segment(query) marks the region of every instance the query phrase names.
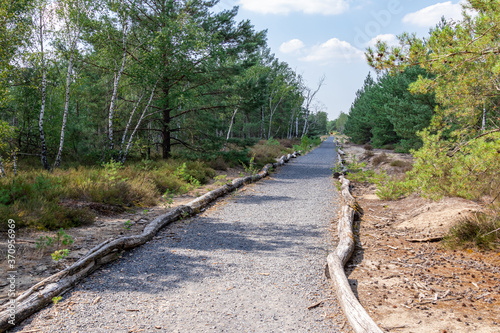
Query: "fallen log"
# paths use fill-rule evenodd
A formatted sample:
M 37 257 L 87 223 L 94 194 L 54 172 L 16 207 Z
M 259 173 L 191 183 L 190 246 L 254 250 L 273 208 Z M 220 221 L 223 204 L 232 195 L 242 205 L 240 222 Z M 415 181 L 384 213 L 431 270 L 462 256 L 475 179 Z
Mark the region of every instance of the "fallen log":
M 180 206 L 150 222 L 139 235 L 127 236 L 112 240 L 107 240 L 91 249 L 85 256 L 69 267 L 39 282 L 24 292 L 15 299 L 15 313 L 13 317 L 9 307 L 10 301 L 0 307 L 0 333 L 14 326 L 10 322 L 14 316 L 16 325 L 51 302 L 53 298 L 70 290 L 76 283 L 102 266 L 118 258 L 121 252 L 142 245 L 150 240 L 163 228 L 169 224 L 182 218 L 195 215 L 218 198 L 246 184 L 255 182 L 267 176 L 274 164 L 266 164 L 260 172 L 254 175 L 236 179 L 231 184 L 226 184 L 195 199 L 184 206 Z M 281 166 L 290 159 L 283 155 L 279 161 Z M 297 152 L 291 154 L 296 156 Z
M 414 243 L 432 242 L 437 242 L 442 240 L 443 238 L 443 236 L 434 236 L 436 237 L 431 237 L 416 239 L 406 239 L 406 241 Z
M 344 270 L 344 267 L 351 257 L 355 247 L 355 240 L 353 230 L 353 221 L 357 204 L 349 189 L 350 181 L 341 174 L 340 179 L 342 184 L 341 188 L 341 192 L 343 200 L 338 226 L 339 242 L 335 251 L 327 256 L 328 271 L 334 285 L 338 300 L 351 326 L 356 333 L 382 333 L 382 331 L 368 314 L 354 294 L 350 286 Z

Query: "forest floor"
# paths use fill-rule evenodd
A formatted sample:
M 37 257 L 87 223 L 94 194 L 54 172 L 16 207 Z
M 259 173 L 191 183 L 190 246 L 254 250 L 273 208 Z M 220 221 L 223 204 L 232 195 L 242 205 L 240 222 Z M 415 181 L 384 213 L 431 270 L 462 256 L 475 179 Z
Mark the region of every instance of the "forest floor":
M 389 332 L 437 332 L 441 333 L 462 332 L 500 332 L 500 252 L 486 252 L 475 249 L 450 250 L 440 242 L 416 242 L 428 238 L 440 238 L 456 223 L 466 215 L 482 209 L 479 203 L 458 198 L 445 198 L 437 202 L 414 195 L 398 201 L 383 201 L 375 195 L 376 185 L 353 183 L 353 193 L 363 211 L 359 226 L 359 238 L 354 257 L 348 265 L 346 272 L 353 288 L 361 303 L 380 327 Z M 368 168 L 384 171 L 395 176 L 402 175 L 404 170 L 412 162 L 411 155 L 393 153 L 388 150 L 372 149 L 373 156 L 367 156 L 363 146 L 348 144 L 343 149 L 347 154 L 367 163 Z M 397 160 L 402 161 L 399 166 L 391 166 L 391 162 Z M 378 157 L 384 153 L 385 157 Z
M 222 175 L 219 181 L 213 179 L 207 184 L 192 190 L 186 194 L 174 196 L 171 204 L 152 207 L 135 208 L 123 213 L 117 213 L 110 210 L 106 215 L 101 214 L 105 209 L 98 207 L 99 216 L 93 224 L 85 226 L 67 229 L 63 231 L 72 238 L 73 244 L 66 246 L 57 241 L 57 231 L 40 231 L 32 229 L 21 229 L 16 232 L 16 251 L 18 284 L 17 289 L 18 295 L 49 276 L 71 265 L 82 257 L 91 249 L 97 245 L 109 239 L 116 239 L 123 236 L 140 234 L 148 223 L 171 209 L 184 204 L 220 186 L 224 183 L 247 174 L 243 167 L 236 167 L 223 171 L 217 171 L 217 175 Z M 0 305 L 8 302 L 8 281 L 0 281 Z M 52 260 L 51 252 L 65 248 L 69 250 L 69 256 L 58 261 Z M 0 276 L 7 276 L 8 264 L 3 260 L 0 264 Z M 0 244 L 1 250 L 0 255 L 5 256 L 1 251 L 6 252 L 7 246 L 7 239 L 1 239 Z M 55 240 L 48 247 L 45 242 L 39 242 L 40 237 L 49 237 Z M 75 202 L 65 202 L 65 205 L 72 205 L 76 206 L 87 203 Z

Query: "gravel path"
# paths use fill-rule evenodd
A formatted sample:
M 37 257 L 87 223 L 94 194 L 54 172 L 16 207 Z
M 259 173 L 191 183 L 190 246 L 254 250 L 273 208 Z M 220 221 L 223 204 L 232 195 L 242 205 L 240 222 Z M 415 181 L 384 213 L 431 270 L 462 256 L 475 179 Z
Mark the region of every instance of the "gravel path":
M 57 306 L 51 306 L 33 316 L 15 331 L 39 329 L 43 332 L 311 332 L 334 332 L 339 330 L 330 318 L 341 310 L 335 303 L 329 282 L 324 277 L 327 249 L 334 247 L 328 229 L 336 213 L 335 201 L 336 195 L 330 170 L 335 158 L 334 145 L 331 138 L 314 151 L 287 164 L 270 177 L 228 197 L 197 217 L 175 223 L 161 231 L 154 240 L 139 248 L 124 254 L 122 259 L 101 269 L 65 296 Z M 306 308 L 320 301 L 325 301 L 322 305 L 310 310 Z

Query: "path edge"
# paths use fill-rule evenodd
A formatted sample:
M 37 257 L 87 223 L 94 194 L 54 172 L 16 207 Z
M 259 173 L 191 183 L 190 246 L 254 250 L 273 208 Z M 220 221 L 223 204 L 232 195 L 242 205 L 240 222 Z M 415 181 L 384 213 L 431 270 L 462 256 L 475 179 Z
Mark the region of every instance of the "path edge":
M 356 210 L 360 210 L 357 202 L 350 192 L 350 182 L 345 176 L 347 170 L 343 164 L 343 156 L 344 154 L 338 141 L 336 141 L 337 151 L 337 172 L 334 173 L 334 177 L 339 179 L 341 183 L 341 190 L 342 204 L 340 216 L 338 223 L 338 232 L 339 242 L 335 251 L 329 254 L 327 258 L 328 271 L 337 296 L 337 299 L 343 311 L 351 326 L 356 333 L 384 333 L 368 314 L 354 294 L 351 288 L 345 272 L 344 267 L 351 257 L 355 248 L 355 239 L 353 231 L 353 223 Z

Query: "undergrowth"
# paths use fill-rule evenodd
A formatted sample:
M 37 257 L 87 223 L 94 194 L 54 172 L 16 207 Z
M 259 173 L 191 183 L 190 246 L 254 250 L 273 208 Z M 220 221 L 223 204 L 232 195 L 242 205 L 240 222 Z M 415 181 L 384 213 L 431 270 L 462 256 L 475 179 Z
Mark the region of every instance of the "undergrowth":
M 95 220 L 96 213 L 80 203 L 95 203 L 107 206 L 113 206 L 125 209 L 129 207 L 143 207 L 157 204 L 163 200 L 162 195 L 167 191 L 174 193 L 185 193 L 208 182 L 215 174 L 214 170 L 201 162 L 168 160 L 170 161 L 144 161 L 124 166 L 119 163 L 113 162 L 104 163 L 99 167 L 87 167 L 81 166 L 64 170 L 60 169 L 50 172 L 35 170 L 20 172 L 17 177 L 9 176 L 0 179 L 0 218 L 4 221 L 15 219 L 19 227 L 30 227 L 42 230 L 55 230 L 89 224 Z M 0 229 L 5 230 L 7 224 L 1 223 Z
M 384 171 L 377 172 L 371 169 L 366 169 L 366 163 L 358 161 L 355 157 L 351 155 L 350 162 L 346 163 L 346 167 L 348 171 L 350 180 L 355 182 L 366 183 L 371 183 L 377 185 L 376 195 L 383 200 L 397 200 L 411 193 L 411 189 L 403 180 L 394 180 Z

